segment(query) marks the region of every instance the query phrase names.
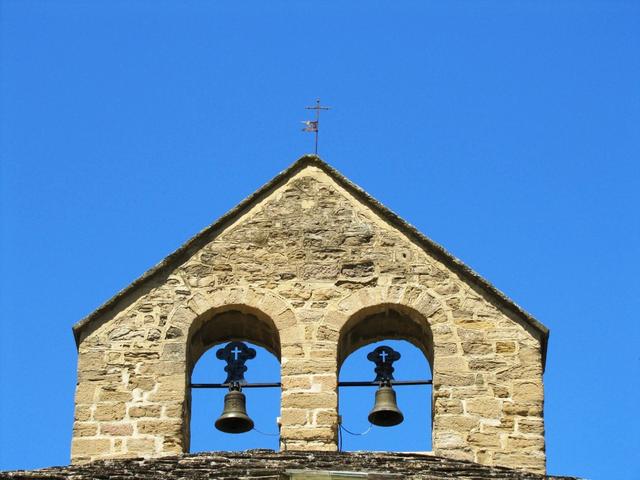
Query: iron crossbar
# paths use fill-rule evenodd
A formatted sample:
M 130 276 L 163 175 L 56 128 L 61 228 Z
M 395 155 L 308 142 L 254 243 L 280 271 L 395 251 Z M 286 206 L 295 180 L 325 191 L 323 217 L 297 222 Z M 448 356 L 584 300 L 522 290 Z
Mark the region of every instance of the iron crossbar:
M 432 385 L 432 380 L 397 380 L 391 380 L 391 385 L 396 386 L 407 386 L 428 385 Z M 338 382 L 338 387 L 348 387 L 371 386 L 379 386 L 381 382 L 367 381 L 346 381 L 342 382 Z
M 379 386 L 380 382 L 366 381 L 344 381 L 342 382 L 338 382 L 338 387 L 356 387 Z M 432 380 L 412 380 L 404 381 L 400 380 L 398 381 L 391 381 L 392 386 L 407 386 L 430 385 L 432 384 Z M 230 385 L 226 383 L 193 383 L 189 386 L 192 388 L 206 389 L 229 388 Z M 281 382 L 271 382 L 269 383 L 249 383 L 241 386 L 243 388 L 279 388 L 282 386 Z

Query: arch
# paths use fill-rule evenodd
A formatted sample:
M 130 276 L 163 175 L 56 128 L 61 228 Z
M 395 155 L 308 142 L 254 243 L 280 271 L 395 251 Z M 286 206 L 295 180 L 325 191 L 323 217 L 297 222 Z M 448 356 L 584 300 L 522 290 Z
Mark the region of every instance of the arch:
M 188 331 L 184 354 L 184 383 L 188 386 L 195 365 L 199 358 L 214 345 L 233 340 L 244 340 L 263 347 L 271 353 L 280 361 L 281 357 L 280 332 L 295 325 L 295 316 L 287 302 L 270 292 L 263 292 L 247 287 L 232 287 L 213 290 L 206 294 L 198 293 L 191 297 L 186 304 L 176 308 L 168 320 L 171 325 L 181 326 L 184 330 Z M 188 452 L 190 443 L 191 388 L 184 388 L 184 408 L 182 412 L 181 446 L 183 452 Z
M 186 362 L 185 369 L 186 379 L 189 385 L 193 370 L 197 362 L 206 351 L 215 346 L 224 342 L 236 340 L 245 341 L 261 346 L 274 355 L 280 362 L 281 356 L 280 339 L 278 330 L 273 320 L 262 311 L 256 308 L 242 304 L 229 303 L 224 305 L 215 307 L 199 315 L 192 321 L 187 338 Z M 190 448 L 191 438 L 190 426 L 191 420 L 192 393 L 189 387 L 185 391 L 185 407 L 183 415 L 183 451 L 188 452 Z
M 341 420 L 341 433 L 338 440 L 342 451 L 372 450 L 401 451 L 433 451 L 432 430 L 432 390 L 430 386 L 414 386 L 394 387 L 397 405 L 404 417 L 403 422 L 393 428 L 375 428 L 369 425 L 368 415 L 374 404 L 377 387 L 359 388 L 339 388 L 339 413 Z M 404 340 L 392 340 L 386 339 L 357 349 L 346 357 L 341 369 L 339 381 L 363 381 L 372 380 L 376 374 L 374 370 L 375 366 L 367 356 L 375 347 L 389 346 L 402 355 L 395 365 L 395 380 L 406 380 L 429 379 L 429 362 L 424 353 L 411 342 Z M 354 431 L 365 435 L 353 435 Z
M 333 325 L 337 332 L 337 371 L 339 376 L 345 360 L 355 351 L 367 345 L 384 340 L 405 340 L 419 349 L 426 359 L 433 377 L 435 361 L 435 350 L 431 322 L 436 321 L 437 314 L 442 308 L 440 302 L 423 287 L 411 287 L 401 288 L 390 287 L 374 291 L 361 291 L 345 298 L 338 305 L 338 309 L 327 317 L 328 325 Z M 433 389 L 431 395 L 431 417 L 433 422 L 434 408 Z M 432 449 L 433 447 L 433 423 L 431 431 L 425 430 L 425 434 L 432 437 Z
M 192 324 L 189 331 L 187 353 L 187 370 L 190 375 L 199 358 L 208 350 L 215 345 L 225 342 L 236 340 L 245 341 L 261 346 L 270 352 L 280 361 L 281 355 L 280 336 L 275 324 L 271 318 L 258 309 L 242 305 L 228 305 L 213 309 L 198 317 Z
M 427 319 L 414 309 L 404 305 L 386 303 L 363 308 L 351 316 L 345 323 L 340 331 L 338 342 L 338 369 L 339 371 L 345 359 L 356 350 L 369 344 L 384 340 L 405 340 L 411 343 L 423 352 L 433 371 L 434 356 L 433 335 Z
M 231 340 L 242 339 L 264 347 L 280 360 L 281 356 L 280 333 L 295 326 L 295 316 L 287 301 L 270 292 L 263 292 L 247 287 L 232 287 L 213 290 L 207 295 L 199 293 L 190 298 L 185 307 L 175 312 L 173 317 L 177 322 L 188 324 L 187 349 L 187 373 L 190 374 L 196 362 L 205 351 L 215 344 Z
M 247 414 L 255 423 L 256 430 L 252 430 L 241 435 L 231 435 L 218 431 L 214 425 L 215 421 L 222 413 L 227 389 L 191 389 L 191 402 L 189 406 L 189 453 L 216 450 L 237 451 L 258 448 L 278 449 L 279 441 L 277 419 L 280 415 L 281 391 L 275 388 L 252 388 L 244 390 Z M 280 362 L 268 349 L 249 341 L 245 341 L 248 346 L 255 349 L 257 353 L 255 358 L 247 362 L 248 369 L 245 375 L 247 382 L 277 382 L 280 378 Z M 225 363 L 216 356 L 216 351 L 227 343 L 213 345 L 198 360 L 191 375 L 191 383 L 215 383 L 223 381 L 226 376 L 224 369 Z
M 433 371 L 434 355 L 433 334 L 431 325 L 437 313 L 442 313 L 443 306 L 437 297 L 421 285 L 411 285 L 403 287 L 394 286 L 362 289 L 347 296 L 338 302 L 336 309 L 327 312 L 319 330 L 332 333 L 326 337 L 337 340 L 337 357 L 338 371 L 347 356 L 360 347 L 384 339 L 396 339 L 409 341 L 423 351 Z

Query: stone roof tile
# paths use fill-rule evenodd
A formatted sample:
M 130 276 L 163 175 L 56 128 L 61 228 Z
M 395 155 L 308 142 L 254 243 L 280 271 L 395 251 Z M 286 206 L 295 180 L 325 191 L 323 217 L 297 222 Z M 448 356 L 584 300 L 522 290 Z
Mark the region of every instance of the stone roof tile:
M 303 452 L 299 451 L 275 452 L 271 450 L 250 450 L 243 452 L 213 452 L 149 459 L 132 459 L 97 461 L 92 463 L 62 467 L 55 467 L 31 471 L 17 471 L 0 473 L 0 478 L 10 480 L 87 480 L 91 479 L 114 480 L 132 479 L 137 480 L 203 480 L 208 479 L 225 480 L 238 479 L 283 480 L 289 478 L 289 473 L 304 471 L 325 473 L 336 472 L 365 473 L 369 475 L 357 477 L 370 479 L 397 478 L 420 480 L 445 480 L 449 479 L 472 480 L 576 480 L 575 477 L 547 476 L 500 467 L 489 467 L 475 463 L 422 454 L 379 452 Z M 341 478 L 338 474 L 331 478 Z

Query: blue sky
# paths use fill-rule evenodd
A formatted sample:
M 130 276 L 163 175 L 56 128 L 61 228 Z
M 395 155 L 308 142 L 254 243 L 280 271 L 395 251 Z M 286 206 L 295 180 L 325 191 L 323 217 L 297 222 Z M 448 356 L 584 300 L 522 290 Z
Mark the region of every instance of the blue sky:
M 1 200 L 0 469 L 29 468 L 68 463 L 76 355 L 70 327 L 311 148 L 313 137 L 299 130 L 317 96 L 333 107 L 322 123 L 320 156 L 485 277 L 551 329 L 545 381 L 548 468 L 551 473 L 618 479 L 637 478 L 640 381 L 640 329 L 639 325 L 640 201 L 640 1 L 533 1 L 281 2 L 5 0 L 0 2 L 0 174 Z M 202 397 L 193 411 L 199 426 L 212 423 L 221 408 L 219 399 Z M 226 449 L 226 438 L 199 427 L 198 449 Z M 374 435 L 344 440 L 346 448 L 381 448 Z M 278 370 L 266 354 L 250 368 L 265 379 Z M 404 375 L 413 377 L 422 360 L 406 349 Z M 364 397 L 353 400 L 352 429 L 358 431 Z M 195 372 L 213 381 L 220 368 L 213 360 Z M 423 421 L 418 418 L 408 442 L 424 443 Z M 239 439 L 237 447 L 272 444 L 266 437 Z M 367 361 L 355 358 L 349 374 L 358 377 Z M 272 413 L 254 414 L 267 433 Z M 404 408 L 421 395 L 398 392 Z

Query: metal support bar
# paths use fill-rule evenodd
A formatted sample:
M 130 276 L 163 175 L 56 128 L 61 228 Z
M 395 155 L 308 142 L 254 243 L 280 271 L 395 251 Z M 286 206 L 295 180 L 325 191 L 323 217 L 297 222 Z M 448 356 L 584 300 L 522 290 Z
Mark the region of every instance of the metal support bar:
M 338 387 L 349 387 L 372 386 L 379 386 L 381 382 L 367 381 L 346 381 L 342 382 L 338 382 Z M 428 385 L 432 384 L 432 380 L 413 380 L 407 381 L 391 380 L 390 382 L 392 386 L 409 386 L 424 385 Z
M 280 382 L 274 383 L 251 383 L 240 385 L 242 389 L 247 388 L 278 388 L 282 386 Z M 195 384 L 191 384 L 190 387 L 193 388 L 202 388 L 206 389 L 213 388 L 229 388 L 231 384 L 221 383 L 199 383 Z
M 338 382 L 338 387 L 356 387 L 379 386 L 379 382 L 367 381 L 346 381 L 344 382 Z M 392 386 L 407 386 L 428 385 L 432 385 L 432 380 L 420 380 L 400 381 L 392 380 L 391 382 Z M 220 388 L 224 388 L 228 389 L 230 385 L 222 383 L 197 383 L 189 385 L 192 388 L 213 389 Z M 240 386 L 243 388 L 281 388 L 281 382 L 273 382 L 271 383 L 250 383 Z

